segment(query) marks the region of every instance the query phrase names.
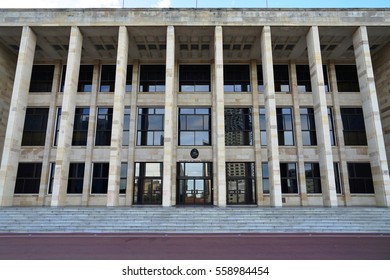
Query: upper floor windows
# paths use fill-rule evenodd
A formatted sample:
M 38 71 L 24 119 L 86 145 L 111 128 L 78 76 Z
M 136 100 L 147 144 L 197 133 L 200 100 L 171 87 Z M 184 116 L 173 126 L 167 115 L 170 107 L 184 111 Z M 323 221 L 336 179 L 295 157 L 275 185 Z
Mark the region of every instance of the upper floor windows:
M 137 145 L 148 146 L 162 146 L 164 143 L 164 108 L 138 108 L 138 114 L 137 137 Z
M 74 125 L 73 132 L 72 145 L 75 146 L 86 146 L 87 142 L 88 131 L 89 117 L 89 113 L 90 109 L 88 108 L 76 108 L 75 111 Z
M 211 84 L 211 78 L 210 65 L 180 65 L 179 69 L 179 92 L 210 92 Z
M 360 92 L 358 77 L 357 73 L 357 69 L 355 65 L 335 65 L 337 80 L 338 91 L 341 92 Z
M 310 92 L 312 91 L 311 80 L 310 70 L 309 65 L 296 65 L 297 84 L 298 88 L 298 92 Z
M 367 145 L 367 140 L 365 128 L 364 119 L 362 108 L 340 108 L 343 126 L 343 130 L 344 138 L 345 145 L 362 146 Z
M 141 65 L 140 68 L 140 80 L 139 91 L 142 92 L 164 92 L 165 90 L 165 69 L 166 69 L 165 65 Z
M 253 145 L 252 120 L 252 108 L 225 108 L 225 145 L 229 146 Z
M 54 65 L 33 65 L 29 91 L 32 92 L 51 92 L 52 90 L 53 79 L 54 71 Z
M 250 76 L 249 65 L 224 65 L 224 91 L 227 92 L 249 92 L 250 90 Z
M 116 65 L 103 65 L 101 66 L 100 85 L 100 92 L 114 92 L 115 86 L 116 69 Z
M 79 77 L 77 92 L 92 92 L 93 71 L 94 66 L 92 65 L 82 65 L 80 66 Z
M 302 141 L 304 146 L 317 145 L 316 129 L 315 122 L 314 112 L 313 108 L 300 108 L 301 128 L 302 137 Z
M 201 145 L 211 145 L 211 108 L 179 108 L 179 145 Z
M 274 76 L 275 92 L 290 92 L 290 84 L 289 73 L 289 69 L 288 65 L 275 65 L 273 66 L 274 72 Z
M 45 144 L 46 131 L 47 127 L 49 108 L 26 108 L 26 115 L 24 125 L 22 141 L 21 146 L 44 146 Z
M 282 145 L 290 146 L 294 145 L 294 138 L 293 133 L 294 135 L 293 126 L 293 122 L 292 109 L 288 107 L 286 108 L 277 108 L 276 111 L 277 115 L 277 119 L 278 135 L 279 145 L 284 146 Z
M 257 65 L 257 73 L 258 85 L 258 89 L 259 93 L 263 93 L 264 91 L 264 85 L 263 74 L 262 65 Z
M 109 146 L 111 143 L 112 120 L 113 109 L 111 108 L 98 108 L 97 112 L 96 133 L 95 145 L 98 146 Z

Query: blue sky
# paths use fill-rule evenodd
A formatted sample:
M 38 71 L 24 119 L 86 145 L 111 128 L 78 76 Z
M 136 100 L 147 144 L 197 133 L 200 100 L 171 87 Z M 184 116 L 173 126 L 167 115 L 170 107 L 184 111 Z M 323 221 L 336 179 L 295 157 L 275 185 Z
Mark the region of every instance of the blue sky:
M 248 7 L 261 8 L 269 7 L 270 8 L 305 8 L 309 7 L 318 8 L 336 8 L 369 7 L 374 7 L 379 8 L 383 7 L 390 8 L 390 0 L 327 0 L 325 1 L 303 0 L 222 0 L 0 0 L 0 8 L 78 8 L 97 7 L 118 8 L 124 6 L 128 8 L 158 7 L 165 8 L 193 8 L 197 6 L 200 8 L 244 8 Z

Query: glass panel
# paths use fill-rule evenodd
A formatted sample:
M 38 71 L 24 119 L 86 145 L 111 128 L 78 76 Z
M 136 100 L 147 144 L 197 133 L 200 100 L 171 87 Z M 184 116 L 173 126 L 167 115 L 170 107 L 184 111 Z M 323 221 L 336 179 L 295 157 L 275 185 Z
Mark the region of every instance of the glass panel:
M 201 131 L 201 132 L 196 131 L 195 134 L 195 145 L 209 145 L 209 132 L 206 131 L 206 132 Z
M 203 116 L 199 115 L 188 115 L 187 118 L 187 130 L 204 130 L 203 125 Z
M 194 132 L 180 132 L 179 138 L 180 136 L 180 141 L 179 145 L 194 145 Z

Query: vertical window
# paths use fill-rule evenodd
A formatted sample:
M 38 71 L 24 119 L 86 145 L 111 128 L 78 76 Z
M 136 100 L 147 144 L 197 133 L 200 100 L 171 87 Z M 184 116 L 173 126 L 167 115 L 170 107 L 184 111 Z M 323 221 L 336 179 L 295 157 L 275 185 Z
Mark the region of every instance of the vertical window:
M 109 167 L 109 163 L 94 163 L 93 166 L 93 171 L 92 186 L 91 193 L 94 194 L 106 194 L 107 192 L 108 187 Z
M 163 163 L 135 163 L 135 172 L 134 195 L 134 204 L 162 204 L 162 175 Z
M 267 140 L 266 123 L 266 112 L 265 108 L 259 108 L 260 127 L 260 139 L 262 147 L 267 145 Z
M 65 81 L 66 71 L 66 67 L 68 66 L 64 65 L 63 65 L 62 69 L 61 78 L 60 88 L 59 90 L 60 92 L 64 92 Z
M 42 167 L 42 163 L 19 163 L 18 168 L 16 179 L 14 194 L 39 194 L 40 180 Z
M 313 108 L 300 108 L 301 127 L 303 144 L 304 146 L 317 145 L 316 130 L 314 112 Z
M 113 108 L 98 108 L 97 120 L 96 129 L 96 134 L 95 145 L 98 146 L 109 146 L 111 143 L 112 121 Z
M 262 65 L 257 65 L 257 73 L 258 85 L 258 89 L 259 93 L 263 93 L 264 91 L 264 85 L 263 74 Z
M 48 194 L 52 194 L 53 186 L 54 182 L 55 170 L 55 164 L 56 163 L 52 162 L 50 164 L 50 169 L 48 181 Z
M 330 88 L 328 76 L 327 66 L 325 65 L 323 65 L 323 70 L 324 82 L 325 92 L 330 92 Z
M 137 136 L 137 145 L 146 146 L 162 146 L 164 143 L 164 114 L 165 110 L 162 108 L 138 108 L 138 113 Z
M 340 173 L 339 164 L 338 162 L 334 162 L 334 167 L 335 181 L 336 191 L 339 195 L 340 194 L 342 193 L 341 182 L 341 178 Z
M 254 163 L 226 163 L 226 170 L 227 192 L 227 204 L 253 204 L 256 202 L 255 165 Z
M 327 108 L 328 114 L 328 118 L 330 134 L 330 141 L 332 146 L 334 146 L 336 145 L 336 141 L 334 125 L 333 115 L 333 111 L 331 107 L 329 107 Z
M 179 92 L 210 92 L 211 80 L 210 65 L 180 65 L 179 76 Z
M 57 107 L 57 113 L 56 117 L 55 130 L 54 141 L 53 145 L 56 146 L 58 145 L 58 141 L 60 128 L 60 124 L 62 109 L 60 106 L 58 109 Z
M 115 85 L 116 69 L 116 65 L 102 65 L 101 67 L 100 86 L 100 92 L 114 92 L 115 90 Z
M 274 75 L 275 91 L 278 92 L 290 92 L 289 72 L 288 65 L 274 65 Z
M 338 91 L 341 92 L 358 92 L 360 91 L 358 78 L 357 69 L 355 65 L 335 65 L 336 74 L 337 80 Z
M 21 146 L 44 146 L 45 144 L 46 131 L 47 127 L 49 108 L 27 108 L 26 113 L 23 132 L 22 142 Z
M 349 180 L 350 192 L 353 193 L 374 193 L 373 180 L 372 176 L 370 163 L 347 163 L 348 169 Z
M 132 77 L 133 67 L 132 65 L 128 65 L 127 67 L 126 78 L 126 92 L 130 93 L 131 91 L 132 93 Z
M 297 83 L 298 88 L 298 92 L 310 92 L 312 91 L 311 80 L 310 70 L 309 65 L 296 65 Z
M 321 185 L 321 179 L 320 172 L 319 163 L 305 163 L 304 165 L 305 169 L 306 185 L 307 189 L 307 193 L 320 193 L 322 192 Z
M 94 66 L 92 65 L 81 65 L 80 67 L 79 76 L 78 87 L 77 91 L 80 92 L 92 92 L 93 71 Z
M 81 194 L 83 189 L 84 174 L 85 164 L 83 163 L 70 163 L 67 190 L 68 195 L 69 194 Z
M 76 108 L 75 111 L 74 127 L 73 132 L 72 145 L 75 146 L 86 146 L 87 142 L 88 131 L 89 115 L 89 108 Z
M 139 91 L 142 92 L 164 92 L 165 90 L 165 65 L 141 65 L 140 68 L 140 87 Z
M 298 185 L 297 176 L 296 163 L 280 163 L 281 184 L 282 188 L 282 193 L 285 194 L 292 194 L 290 193 L 297 194 L 298 192 Z
M 124 109 L 124 114 L 123 129 L 122 144 L 123 146 L 127 146 L 129 145 L 130 133 L 130 107 L 126 106 Z
M 343 130 L 345 145 L 363 146 L 367 145 L 367 140 L 365 128 L 364 119 L 362 108 L 340 108 L 342 119 L 343 126 Z
M 263 192 L 264 194 L 268 194 L 270 193 L 269 184 L 269 175 L 268 162 L 263 162 L 262 165 L 262 176 Z
M 205 146 L 211 145 L 211 112 L 210 108 L 179 108 L 179 145 L 184 146 L 188 145 L 192 146 L 195 145 L 202 146 L 207 145 Z
M 227 92 L 248 92 L 251 90 L 250 87 L 250 78 L 249 65 L 224 65 L 224 91 Z
M 52 90 L 53 79 L 54 73 L 54 65 L 33 65 L 31 78 L 29 91 L 32 92 L 51 92 Z
M 124 194 L 126 193 L 127 183 L 127 177 L 128 163 L 126 162 L 122 162 L 121 164 L 120 177 L 120 181 L 119 192 L 120 194 Z
M 278 137 L 279 145 L 291 146 L 294 145 L 293 126 L 292 108 L 277 108 L 277 119 L 278 133 Z
M 229 146 L 253 145 L 252 120 L 252 112 L 251 108 L 225 108 L 225 145 Z

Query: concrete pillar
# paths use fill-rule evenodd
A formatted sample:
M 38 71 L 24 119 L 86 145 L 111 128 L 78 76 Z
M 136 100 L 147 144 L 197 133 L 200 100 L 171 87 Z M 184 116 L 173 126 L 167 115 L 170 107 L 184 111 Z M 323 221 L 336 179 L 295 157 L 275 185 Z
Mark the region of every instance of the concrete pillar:
M 278 135 L 277 127 L 276 106 L 276 101 L 274 84 L 273 63 L 272 53 L 271 34 L 270 26 L 264 26 L 261 35 L 261 43 L 262 65 L 264 85 L 265 108 L 267 113 L 266 117 L 267 129 L 266 127 L 267 133 L 268 162 L 269 174 L 270 196 L 270 202 L 271 206 L 282 207 L 281 181 L 280 176 L 280 163 L 279 158 Z
M 378 206 L 390 207 L 390 180 L 385 147 L 381 122 L 374 76 L 373 71 L 367 29 L 364 25 L 357 29 L 353 35 L 353 42 L 357 69 L 359 80 L 359 84 L 362 100 L 365 123 L 370 161 L 374 185 L 376 201 Z
M 62 206 L 65 204 L 67 188 L 67 182 L 69 171 L 70 157 L 72 140 L 76 98 L 77 88 L 79 73 L 83 37 L 78 27 L 72 27 L 71 30 L 68 56 L 64 90 L 62 108 L 60 127 L 58 138 L 55 172 L 52 195 L 51 206 Z
M 323 70 L 319 34 L 318 26 L 312 26 L 306 36 L 311 79 L 315 119 L 318 150 L 321 179 L 322 192 L 323 196 L 323 202 L 324 206 L 337 206 L 337 198 L 333 163 L 332 148 L 330 140 L 329 122 L 328 118 L 326 96 L 324 85 Z
M 221 207 L 225 207 L 227 202 L 226 193 L 226 170 L 225 147 L 225 130 L 224 107 L 224 77 L 223 68 L 224 64 L 223 59 L 223 30 L 221 26 L 215 26 L 214 43 L 215 45 L 214 50 L 215 64 L 214 62 L 215 83 L 213 97 L 213 106 L 216 122 L 214 126 L 217 130 L 213 132 L 215 136 L 215 143 L 213 143 L 216 162 L 214 162 L 214 167 L 217 181 L 213 185 L 218 188 L 217 201 L 217 205 Z
M 122 136 L 123 130 L 124 108 L 124 100 L 126 83 L 126 79 L 128 56 L 128 52 L 129 38 L 127 29 L 124 25 L 119 28 L 118 48 L 116 70 L 113 115 L 110 156 L 109 171 L 109 176 L 107 196 L 107 206 L 118 206 L 119 200 L 119 193 L 120 177 L 122 153 Z
M 175 35 L 173 26 L 167 26 L 167 38 L 166 61 L 166 74 L 165 109 L 164 132 L 164 150 L 163 173 L 163 191 L 162 206 L 172 206 L 172 194 L 175 190 L 176 184 L 172 174 L 173 170 L 172 169 L 176 166 L 172 159 L 174 159 L 173 155 L 175 147 L 174 139 L 175 129 L 174 125 L 175 121 L 176 99 L 175 92 Z
M 13 197 L 17 172 L 19 161 L 24 123 L 29 91 L 32 69 L 34 57 L 37 38 L 31 28 L 27 26 L 23 27 L 15 75 L 11 101 L 2 157 L 0 172 L 0 206 L 12 206 L 13 202 Z

